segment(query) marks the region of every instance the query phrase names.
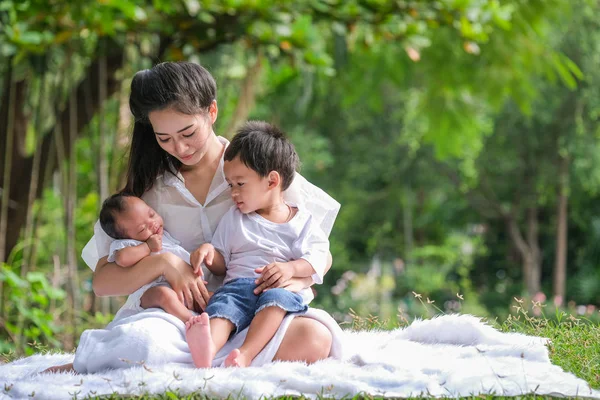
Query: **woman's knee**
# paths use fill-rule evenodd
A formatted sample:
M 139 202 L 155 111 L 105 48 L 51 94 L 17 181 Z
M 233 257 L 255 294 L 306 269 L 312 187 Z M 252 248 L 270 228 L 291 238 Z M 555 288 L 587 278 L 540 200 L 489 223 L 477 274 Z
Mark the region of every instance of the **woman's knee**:
M 330 352 L 332 341 L 332 334 L 323 324 L 313 319 L 309 318 L 297 317 L 292 321 L 285 335 L 275 358 L 279 360 L 294 361 L 304 361 L 308 363 L 312 363 L 328 357 Z

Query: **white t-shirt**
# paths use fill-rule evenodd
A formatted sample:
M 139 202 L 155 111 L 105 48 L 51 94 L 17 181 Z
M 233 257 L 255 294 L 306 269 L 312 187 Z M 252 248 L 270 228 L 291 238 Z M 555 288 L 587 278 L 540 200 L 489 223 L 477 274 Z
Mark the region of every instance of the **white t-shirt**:
M 227 269 L 224 284 L 236 278 L 259 278 L 254 269 L 259 268 L 274 262 L 287 262 L 291 260 L 306 259 L 316 272 L 312 276 L 315 283 L 322 283 L 329 250 L 329 242 L 326 236 L 307 211 L 299 207 L 297 212 L 290 221 L 283 223 L 274 223 L 254 212 L 247 214 L 241 212 L 234 205 L 223 217 L 213 237 L 212 245 L 223 255 Z
M 213 235 L 222 217 L 234 204 L 231 198 L 231 191 L 225 179 L 223 168 L 224 161 L 222 157 L 211 184 L 205 203 L 201 205 L 185 186 L 185 182 L 180 172 L 177 176 L 167 173 L 157 178 L 152 188 L 141 197 L 164 219 L 164 229 L 181 242 L 181 246 L 190 253 L 204 243 L 212 241 Z M 297 172 L 292 184 L 284 193 L 284 199 L 288 202 L 307 209 L 326 235 L 329 235 L 340 207 L 339 203 L 318 187 L 314 186 Z M 98 221 L 94 227 L 94 235 L 83 249 L 82 258 L 93 271 L 99 259 L 109 254 L 110 244 L 114 240 L 104 233 Z M 205 278 L 208 282 L 207 287 L 212 292 L 222 285 L 222 277 L 215 277 L 208 270 L 204 269 Z M 224 137 L 218 137 L 219 141 L 226 145 L 230 144 Z
M 175 239 L 165 230 L 163 230 L 162 249 L 159 251 L 151 254 L 159 254 L 167 252 L 175 254 L 189 264 L 190 262 L 190 253 L 183 248 L 180 244 L 180 242 Z M 117 251 L 124 249 L 124 248 L 138 246 L 144 242 L 132 239 L 115 239 L 110 245 L 108 260 L 110 263 L 115 261 Z

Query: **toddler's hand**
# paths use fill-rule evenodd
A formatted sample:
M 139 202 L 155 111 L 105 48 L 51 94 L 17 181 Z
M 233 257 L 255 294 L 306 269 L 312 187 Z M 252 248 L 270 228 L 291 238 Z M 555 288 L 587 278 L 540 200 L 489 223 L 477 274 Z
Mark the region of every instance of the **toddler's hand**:
M 255 272 L 262 275 L 255 281 L 258 287 L 254 290 L 254 294 L 258 294 L 265 290 L 272 288 L 285 287 L 287 282 L 294 276 L 295 270 L 291 263 L 283 263 L 275 262 L 263 267 L 255 269 Z
M 201 266 L 203 261 L 207 266 L 211 266 L 214 258 L 215 252 L 214 246 L 206 242 L 193 252 L 190 257 L 190 261 L 195 273 L 200 276 L 203 276 L 203 272 Z
M 157 252 L 161 250 L 162 250 L 162 235 L 154 234 L 148 238 L 146 242 L 149 247 L 151 252 Z

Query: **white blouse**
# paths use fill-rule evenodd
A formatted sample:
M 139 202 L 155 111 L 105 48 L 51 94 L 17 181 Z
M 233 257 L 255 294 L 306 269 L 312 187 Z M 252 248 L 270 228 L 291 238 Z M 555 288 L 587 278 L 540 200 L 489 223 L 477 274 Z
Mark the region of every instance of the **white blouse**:
M 169 173 L 159 176 L 151 189 L 141 197 L 164 219 L 164 229 L 181 242 L 181 246 L 191 253 L 202 244 L 211 241 L 219 222 L 224 215 L 234 204 L 231 198 L 231 191 L 225 179 L 223 169 L 224 161 L 222 157 L 209 189 L 205 204 L 200 204 L 186 187 L 183 176 L 179 173 L 175 176 Z M 296 172 L 292 185 L 284 192 L 284 199 L 288 202 L 306 208 L 316 220 L 325 234 L 329 236 L 340 207 L 339 203 L 326 193 L 306 180 L 306 179 Z M 97 220 L 94 229 L 94 235 L 82 250 L 82 258 L 93 271 L 99 259 L 109 254 L 110 244 L 114 240 L 105 233 Z M 222 284 L 223 277 L 215 277 L 205 268 L 205 279 L 209 282 L 207 286 L 209 290 L 214 290 Z M 230 142 L 222 137 L 217 137 L 226 147 Z

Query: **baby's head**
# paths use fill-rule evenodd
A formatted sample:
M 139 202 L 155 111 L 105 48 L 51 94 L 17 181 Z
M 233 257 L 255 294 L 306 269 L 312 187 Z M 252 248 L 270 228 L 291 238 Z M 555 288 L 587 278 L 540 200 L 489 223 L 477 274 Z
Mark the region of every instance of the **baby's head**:
M 232 197 L 241 212 L 246 213 L 252 212 L 268 206 L 269 200 L 277 197 L 290 186 L 294 178 L 294 174 L 299 165 L 299 158 L 292 143 L 287 140 L 283 132 L 273 125 L 260 121 L 249 121 L 242 126 L 226 150 L 224 156 L 224 172 L 227 180 L 232 189 Z
M 163 219 L 139 197 L 118 193 L 111 196 L 104 201 L 102 207 L 100 214 L 100 223 L 103 230 L 110 236 L 115 239 L 132 239 L 140 241 L 147 241 L 150 236 L 154 234 L 163 234 Z

